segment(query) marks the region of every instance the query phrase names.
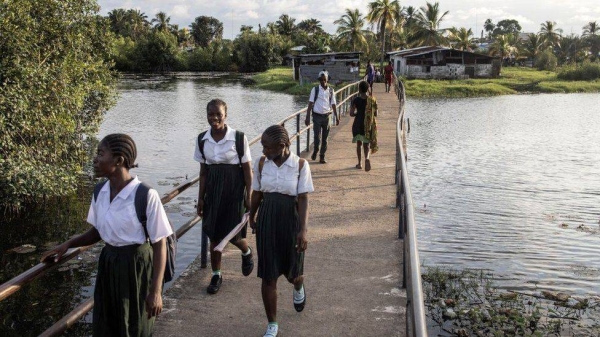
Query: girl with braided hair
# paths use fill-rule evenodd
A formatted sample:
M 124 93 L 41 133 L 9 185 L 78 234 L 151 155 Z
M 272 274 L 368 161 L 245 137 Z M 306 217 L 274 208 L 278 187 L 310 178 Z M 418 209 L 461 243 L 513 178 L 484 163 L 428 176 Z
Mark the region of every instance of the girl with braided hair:
M 155 318 L 162 310 L 162 291 L 166 260 L 166 237 L 173 233 L 157 191 L 151 188 L 148 192 L 146 214 L 147 220 L 146 224 L 147 234 L 137 216 L 135 206 L 135 194 L 141 183 L 137 177 L 131 177 L 129 170 L 138 166 L 134 164 L 137 153 L 135 142 L 126 134 L 109 134 L 99 143 L 93 165 L 97 177 L 104 177 L 108 179 L 93 198 L 89 210 L 87 220 L 93 227 L 83 234 L 73 238 L 45 253 L 42 257 L 42 262 L 54 261 L 58 262 L 63 254 L 70 248 L 92 245 L 102 240 L 106 243 L 100 255 L 94 293 L 93 336 L 151 336 Z
M 254 167 L 253 189 L 249 221 L 251 228 L 256 229 L 256 235 L 258 258 L 258 277 L 262 278 L 261 291 L 266 314 L 269 322 L 264 337 L 273 337 L 277 335 L 278 327 L 276 314 L 277 302 L 277 280 L 282 274 L 293 286 L 293 303 L 296 311 L 302 311 L 306 303 L 303 272 L 304 252 L 307 248 L 308 194 L 314 191 L 311 174 L 308 162 L 291 152 L 289 136 L 285 128 L 279 125 L 273 125 L 266 129 L 262 135 L 261 142 L 264 154 Z

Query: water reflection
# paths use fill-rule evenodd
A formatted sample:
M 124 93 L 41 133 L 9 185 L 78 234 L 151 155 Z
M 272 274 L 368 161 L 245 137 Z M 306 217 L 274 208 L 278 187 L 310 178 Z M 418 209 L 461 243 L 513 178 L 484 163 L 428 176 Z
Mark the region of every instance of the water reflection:
M 600 94 L 572 94 L 562 95 L 507 96 L 481 99 L 430 100 L 409 100 L 406 109 L 412 125 L 408 140 L 409 175 L 415 203 L 420 255 L 426 265 L 444 265 L 488 269 L 500 278 L 500 285 L 507 288 L 532 291 L 542 289 L 566 291 L 579 294 L 598 294 L 598 279 L 600 270 L 600 133 L 596 131 L 600 126 Z

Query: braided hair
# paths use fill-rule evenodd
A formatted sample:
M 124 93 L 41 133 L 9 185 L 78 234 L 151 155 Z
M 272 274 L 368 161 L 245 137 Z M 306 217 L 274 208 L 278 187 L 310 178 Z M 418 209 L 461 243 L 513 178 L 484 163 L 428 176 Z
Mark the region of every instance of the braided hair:
M 227 113 L 227 104 L 222 100 L 217 98 L 210 101 L 209 102 L 206 107 L 207 111 L 208 112 L 211 106 L 217 107 L 223 107 L 225 113 Z
M 364 81 L 360 81 L 359 86 L 358 85 L 360 93 L 367 93 L 369 86 L 368 82 Z
M 287 130 L 282 125 L 275 124 L 267 128 L 262 134 L 267 137 L 274 142 L 278 144 L 283 144 L 287 147 L 289 147 L 291 143 L 289 137 Z
M 124 159 L 124 166 L 127 170 L 139 166 L 136 164 L 134 164 L 137 156 L 137 149 L 134 141 L 130 136 L 125 134 L 116 133 L 114 134 L 110 134 L 104 137 L 100 143 L 106 146 L 111 152 L 115 156 L 122 156 Z

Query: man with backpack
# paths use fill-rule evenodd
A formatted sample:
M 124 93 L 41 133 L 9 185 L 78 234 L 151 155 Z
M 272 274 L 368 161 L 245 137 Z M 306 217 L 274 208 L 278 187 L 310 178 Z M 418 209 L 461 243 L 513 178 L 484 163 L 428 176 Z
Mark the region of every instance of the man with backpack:
M 336 125 L 339 125 L 341 117 L 336 108 L 336 100 L 333 88 L 328 85 L 328 74 L 326 70 L 319 73 L 319 80 L 320 84 L 312 89 L 310 95 L 305 122 L 306 126 L 310 125 L 310 118 L 313 117 L 314 145 L 314 149 L 310 159 L 315 160 L 318 152 L 320 156 L 320 163 L 326 163 L 325 154 L 327 147 L 331 121 L 331 117 L 332 111 L 336 116 Z

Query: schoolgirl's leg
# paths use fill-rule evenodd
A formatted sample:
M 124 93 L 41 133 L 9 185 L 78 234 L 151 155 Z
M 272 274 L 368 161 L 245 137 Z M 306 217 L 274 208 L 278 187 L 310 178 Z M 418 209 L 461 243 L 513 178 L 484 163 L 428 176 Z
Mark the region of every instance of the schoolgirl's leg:
M 277 279 L 268 280 L 264 279 L 262 281 L 261 290 L 263 302 L 265 308 L 265 312 L 269 322 L 277 322 Z
M 365 162 L 365 171 L 370 171 L 371 167 L 370 158 L 370 147 L 369 143 L 364 143 L 363 146 L 364 150 Z

